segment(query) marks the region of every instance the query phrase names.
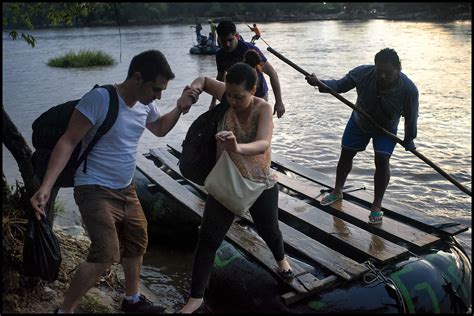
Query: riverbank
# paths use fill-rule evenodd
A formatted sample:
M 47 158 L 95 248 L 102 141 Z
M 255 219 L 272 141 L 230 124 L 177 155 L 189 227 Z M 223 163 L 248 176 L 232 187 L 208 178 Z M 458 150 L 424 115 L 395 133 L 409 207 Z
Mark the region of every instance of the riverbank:
M 406 13 L 394 15 L 376 14 L 350 14 L 346 13 L 326 14 L 318 14 L 314 13 L 306 14 L 297 14 L 258 15 L 249 14 L 240 16 L 229 16 L 211 17 L 207 16 L 189 17 L 157 18 L 156 23 L 138 23 L 128 24 L 125 26 L 142 26 L 176 24 L 187 24 L 194 25 L 197 19 L 202 24 L 207 23 L 208 19 L 217 23 L 226 20 L 238 23 L 261 23 L 284 22 L 301 22 L 312 21 L 335 20 L 357 21 L 364 20 L 390 20 L 395 21 L 446 22 L 472 20 L 472 13 L 468 12 L 460 14 L 456 14 L 448 17 L 441 16 L 433 13 L 430 14 L 416 13 Z M 116 23 L 110 23 L 106 25 L 89 25 L 93 27 L 104 26 L 116 26 Z
M 299 22 L 325 20 L 373 20 L 377 19 L 382 20 L 407 21 L 419 21 L 442 22 L 448 22 L 460 20 L 472 20 L 472 12 L 469 11 L 464 13 L 451 15 L 452 16 L 447 17 L 434 13 L 417 12 L 398 14 L 379 14 L 361 13 L 353 14 L 342 12 L 341 13 L 325 14 L 310 13 L 306 14 L 287 14 L 257 15 L 250 14 L 239 16 L 232 16 L 216 18 L 214 17 L 198 17 L 198 21 L 206 21 L 210 19 L 218 21 L 223 20 L 230 20 L 235 22 L 256 23 L 287 22 Z M 183 23 L 195 24 L 194 18 L 182 19 L 170 19 L 164 24 Z
M 318 14 L 313 12 L 296 14 L 292 13 L 273 13 L 269 14 L 263 13 L 257 14 L 249 13 L 242 15 L 221 16 L 173 17 L 166 18 L 156 17 L 156 21 L 152 22 L 145 22 L 141 23 L 137 21 L 121 24 L 121 27 L 162 25 L 185 24 L 195 25 L 197 19 L 202 25 L 211 20 L 217 23 L 224 20 L 232 21 L 236 23 L 261 23 L 284 22 L 299 22 L 312 21 L 335 20 L 357 21 L 366 20 L 385 20 L 398 21 L 443 22 L 463 21 L 472 20 L 472 11 L 454 14 L 448 16 L 432 12 L 413 12 L 396 14 L 374 13 L 346 13 L 348 12 Z M 98 23 L 91 22 L 86 26 L 72 26 L 77 28 L 84 27 L 102 27 L 106 26 L 111 27 L 118 26 L 116 21 L 109 21 Z M 61 29 L 65 26 L 49 26 L 47 27 L 39 27 L 36 29 Z
M 90 239 L 83 235 L 72 236 L 63 231 L 61 227 L 55 225 L 53 229 L 60 243 L 62 260 L 58 279 L 53 282 L 47 282 L 38 278 L 30 278 L 23 276 L 19 273 L 18 264 L 12 263 L 12 258 L 16 257 L 16 260 L 22 260 L 21 253 L 22 243 L 16 243 L 16 247 L 11 247 L 3 252 L 3 285 L 2 313 L 9 313 L 29 314 L 34 313 L 51 313 L 63 302 L 64 294 L 69 286 L 72 277 L 78 264 L 85 260 L 90 243 Z M 124 295 L 124 278 L 120 264 L 115 263 L 105 272 L 91 289 L 85 294 L 75 312 L 84 314 L 101 313 L 113 314 L 121 313 L 120 305 Z M 159 298 L 142 285 L 139 291 L 153 301 L 157 301 Z M 26 221 L 22 221 L 22 225 L 26 226 Z
M 47 282 L 38 278 L 24 276 L 20 274 L 21 264 L 11 264 L 14 253 L 20 262 L 22 261 L 22 243 L 18 243 L 3 253 L 3 262 L 8 265 L 8 269 L 3 271 L 3 277 L 4 289 L 2 305 L 4 313 L 18 313 L 22 314 L 37 313 L 51 313 L 61 304 L 77 265 L 85 259 L 90 242 L 88 238 L 84 236 L 74 237 L 66 234 L 59 226 L 54 226 L 54 232 L 59 239 L 62 259 L 58 279 L 53 282 Z M 80 313 L 119 313 L 120 300 L 123 296 L 123 285 L 117 265 L 113 265 L 100 279 L 90 291 L 83 297 L 77 310 Z M 26 220 L 24 226 L 26 227 Z

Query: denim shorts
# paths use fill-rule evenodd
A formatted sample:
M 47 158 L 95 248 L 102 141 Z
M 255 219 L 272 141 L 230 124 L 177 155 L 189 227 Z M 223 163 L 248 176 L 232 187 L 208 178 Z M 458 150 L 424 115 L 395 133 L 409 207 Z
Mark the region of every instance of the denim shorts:
M 97 185 L 82 185 L 74 188 L 74 197 L 82 217 L 83 222 L 88 233 L 91 242 L 87 262 L 104 263 L 111 263 L 115 261 L 120 261 L 121 257 L 131 258 L 143 255 L 146 251 L 148 242 L 147 229 L 147 221 L 144 213 L 136 193 L 135 184 L 132 184 L 123 189 L 112 189 Z
M 371 138 L 372 138 L 372 141 L 375 153 L 390 156 L 393 152 L 396 145 L 396 140 L 381 132 L 365 132 L 361 129 L 357 125 L 354 118 L 354 114 L 352 114 L 346 126 L 342 139 L 342 148 L 351 150 L 360 151 L 364 151 L 366 148 Z M 388 129 L 389 132 L 395 135 L 397 134 L 397 127 L 392 129 Z

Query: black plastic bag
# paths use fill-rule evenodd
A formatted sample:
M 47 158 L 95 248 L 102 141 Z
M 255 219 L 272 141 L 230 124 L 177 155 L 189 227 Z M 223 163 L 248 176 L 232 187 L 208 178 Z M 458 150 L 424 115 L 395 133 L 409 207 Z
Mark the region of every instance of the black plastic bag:
M 28 276 L 33 276 L 40 277 L 45 280 L 51 282 L 57 280 L 61 262 L 61 256 L 59 244 L 56 236 L 44 217 L 40 221 L 35 218 L 30 220 L 26 231 L 23 250 L 23 266 L 24 274 Z

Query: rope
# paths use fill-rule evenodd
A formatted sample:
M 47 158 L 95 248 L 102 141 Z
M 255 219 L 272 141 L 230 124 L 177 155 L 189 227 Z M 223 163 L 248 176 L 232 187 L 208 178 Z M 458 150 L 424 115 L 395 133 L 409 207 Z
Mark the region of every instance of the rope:
M 248 24 L 242 19 L 237 15 L 234 16 L 236 17 L 248 27 L 251 28 L 249 24 Z M 260 39 L 269 47 L 271 47 L 271 45 L 270 45 L 265 41 L 261 35 L 260 36 L 259 40 Z
M 363 281 L 367 284 L 373 283 L 377 279 L 385 283 L 386 290 L 390 290 L 395 292 L 397 296 L 397 304 L 401 313 L 404 314 L 406 313 L 406 308 L 404 302 L 403 297 L 400 291 L 397 287 L 394 281 L 390 278 L 385 277 L 381 271 L 374 266 L 372 262 L 368 261 L 364 264 L 369 268 L 370 272 L 366 273 L 363 277 Z M 372 279 L 367 280 L 367 277 L 371 277 Z
M 120 46 L 120 55 L 119 60 L 121 63 L 122 51 L 122 42 L 121 35 L 120 20 L 120 16 L 119 11 L 115 2 L 113 4 L 117 19 L 118 26 L 119 30 Z

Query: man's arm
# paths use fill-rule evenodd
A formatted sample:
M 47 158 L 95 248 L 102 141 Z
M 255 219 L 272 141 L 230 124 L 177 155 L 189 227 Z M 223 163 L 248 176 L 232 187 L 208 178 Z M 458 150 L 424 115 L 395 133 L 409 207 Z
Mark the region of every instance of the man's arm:
M 310 85 L 314 86 L 318 86 L 319 91 L 322 93 L 328 93 L 330 90 L 326 88 L 326 86 L 338 93 L 344 93 L 356 87 L 357 84 L 363 76 L 367 74 L 367 71 L 371 71 L 365 66 L 360 66 L 353 69 L 342 78 L 338 80 L 322 80 L 318 79 L 314 73 L 309 76 L 305 78 Z
M 404 109 L 404 132 L 405 130 L 404 139 L 404 145 L 406 150 L 409 151 L 415 149 L 416 147 L 413 140 L 417 137 L 417 124 L 419 104 L 419 96 L 418 91 L 415 86 L 414 90 L 409 97 L 406 105 Z
M 182 113 L 184 114 L 188 112 L 192 104 L 194 104 L 198 100 L 200 92 L 202 92 L 197 89 L 192 89 L 186 86 L 178 100 L 175 108 L 166 114 L 160 117 L 155 121 L 146 124 L 147 129 L 151 131 L 155 136 L 162 137 L 166 135 L 177 123 Z
M 166 135 L 176 124 L 180 117 L 183 112 L 182 112 L 177 105 L 173 110 L 162 116 L 157 120 L 153 122 L 146 124 L 147 129 L 153 133 L 156 137 L 162 137 Z
M 87 117 L 77 110 L 75 109 L 72 115 L 68 126 L 64 134 L 60 137 L 51 154 L 46 173 L 39 189 L 32 197 L 30 201 L 35 211 L 37 219 L 41 219 L 40 215 L 46 216 L 44 212 L 44 208 L 49 198 L 51 190 L 57 179 L 69 160 L 75 148 L 93 125 L 91 121 Z
M 275 98 L 275 102 L 273 114 L 277 113 L 277 118 L 281 118 L 285 112 L 285 107 L 282 100 L 281 93 L 280 85 L 278 75 L 277 73 L 272 66 L 267 60 L 264 64 L 263 68 L 263 72 L 269 76 L 270 77 L 270 81 L 273 91 Z

